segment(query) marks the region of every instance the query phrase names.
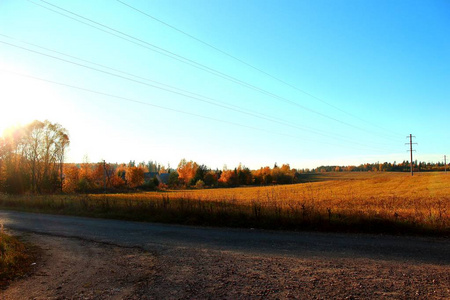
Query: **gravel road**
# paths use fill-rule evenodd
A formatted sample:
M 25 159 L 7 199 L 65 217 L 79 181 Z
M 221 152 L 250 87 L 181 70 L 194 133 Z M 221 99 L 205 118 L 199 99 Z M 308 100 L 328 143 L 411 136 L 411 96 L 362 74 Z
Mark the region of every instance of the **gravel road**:
M 47 280 L 35 275 L 12 284 L 9 289 L 0 293 L 2 299 L 32 298 L 135 299 L 259 299 L 263 298 L 276 299 L 296 298 L 311 299 L 371 299 L 375 298 L 392 299 L 416 298 L 421 299 L 450 299 L 450 241 L 444 238 L 404 237 L 373 235 L 334 234 L 301 232 L 280 232 L 245 229 L 225 229 L 193 227 L 25 213 L 6 211 L 0 211 L 0 221 L 6 228 L 43 248 L 42 262 L 38 262 L 35 274 L 45 272 Z

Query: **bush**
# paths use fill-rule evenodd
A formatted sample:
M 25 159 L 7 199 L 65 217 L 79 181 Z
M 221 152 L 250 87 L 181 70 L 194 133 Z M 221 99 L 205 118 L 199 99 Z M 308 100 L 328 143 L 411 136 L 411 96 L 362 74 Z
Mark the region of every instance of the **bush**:
M 26 249 L 24 244 L 19 241 L 15 238 L 8 235 L 0 231 L 0 288 L 1 288 L 7 285 L 8 281 L 18 276 L 24 275 L 27 272 L 30 265 L 30 256 L 26 253 Z
M 204 181 L 202 180 L 198 180 L 195 185 L 195 188 L 199 189 L 203 189 L 205 185 Z
M 142 190 L 152 191 L 156 190 L 157 185 L 154 184 L 156 183 L 152 180 L 148 181 L 141 185 L 139 188 L 144 189 Z

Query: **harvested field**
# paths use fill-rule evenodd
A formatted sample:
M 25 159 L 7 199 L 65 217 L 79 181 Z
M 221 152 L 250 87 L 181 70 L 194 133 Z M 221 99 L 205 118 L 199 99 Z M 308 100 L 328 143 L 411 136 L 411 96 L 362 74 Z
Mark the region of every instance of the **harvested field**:
M 215 226 L 249 227 L 275 229 L 337 231 L 422 234 L 441 234 L 448 235 L 450 231 L 450 176 L 443 173 L 421 173 L 412 177 L 405 173 L 336 173 L 327 175 L 320 174 L 313 178 L 315 182 L 291 185 L 260 187 L 246 187 L 227 189 L 184 190 L 180 191 L 148 192 L 122 194 L 61 196 L 19 197 L 1 196 L 0 205 L 4 208 L 124 219 Z

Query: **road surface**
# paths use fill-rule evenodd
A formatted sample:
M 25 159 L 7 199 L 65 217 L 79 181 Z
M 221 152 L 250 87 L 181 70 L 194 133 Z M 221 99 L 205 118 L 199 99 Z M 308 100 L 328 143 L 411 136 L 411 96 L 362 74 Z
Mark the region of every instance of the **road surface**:
M 90 249 L 86 256 L 96 253 L 97 259 L 90 258 L 84 269 L 101 261 L 104 256 L 112 255 L 98 270 L 104 270 L 110 261 L 116 261 L 112 269 L 129 253 L 128 260 L 134 267 L 123 266 L 124 274 L 129 270 L 129 275 L 123 281 L 124 287 L 115 291 L 111 287 L 100 289 L 98 293 L 92 292 L 96 287 L 88 285 L 75 288 L 64 285 L 37 290 L 36 293 L 49 293 L 45 297 L 53 296 L 75 298 L 90 291 L 90 298 L 114 295 L 120 298 L 169 298 L 173 299 L 190 298 L 288 298 L 292 297 L 321 298 L 345 297 L 362 298 L 424 298 L 444 299 L 450 297 L 450 240 L 443 238 L 408 237 L 354 234 L 338 234 L 303 232 L 285 232 L 245 229 L 207 228 L 61 216 L 4 211 L 0 211 L 0 221 L 6 229 L 27 236 L 31 240 L 47 246 L 47 252 L 54 248 L 59 250 L 51 255 L 65 261 L 75 255 L 62 255 L 77 249 L 79 265 L 88 259 L 82 255 L 85 249 Z M 9 287 L 15 293 L 3 295 L 5 299 L 17 297 L 17 292 L 29 288 L 18 283 Z M 48 259 L 43 267 L 54 273 L 65 266 L 64 262 L 51 269 L 52 260 Z M 137 272 L 143 276 L 135 278 Z M 29 285 L 37 285 L 31 281 Z

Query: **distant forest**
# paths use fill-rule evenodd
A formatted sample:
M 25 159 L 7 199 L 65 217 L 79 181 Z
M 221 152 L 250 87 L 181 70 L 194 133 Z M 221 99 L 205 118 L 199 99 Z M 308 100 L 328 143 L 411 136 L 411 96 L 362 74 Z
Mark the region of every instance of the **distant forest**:
M 69 137 L 67 131 L 61 125 L 48 122 L 35 121 L 27 125 L 10 129 L 0 139 L 0 192 L 11 194 L 34 193 L 81 193 L 120 192 L 140 190 L 154 190 L 196 188 L 206 188 L 290 184 L 304 182 L 304 174 L 330 172 L 410 172 L 409 161 L 404 161 L 400 163 L 369 163 L 356 166 L 322 166 L 312 169 L 294 169 L 288 164 L 268 166 L 253 170 L 241 165 L 232 169 L 225 168 L 213 170 L 202 164 L 182 159 L 175 170 L 152 161 L 137 163 L 133 161 L 126 163 L 108 163 L 104 162 L 92 163 L 86 161 L 78 164 L 64 163 L 64 153 L 69 144 Z M 414 161 L 414 172 L 444 171 L 445 167 L 444 163 L 428 163 Z
M 406 160 L 397 164 L 396 162 L 392 163 L 385 162 L 383 163 L 370 163 L 362 164 L 358 166 L 321 166 L 311 170 L 305 169 L 301 170 L 304 172 L 344 172 L 378 172 L 376 171 L 385 172 L 410 172 L 410 162 Z M 445 167 L 444 163 L 439 162 L 435 163 L 425 162 L 418 162 L 417 160 L 413 162 L 414 170 L 416 172 L 444 171 Z M 447 170 L 449 165 L 447 164 Z

